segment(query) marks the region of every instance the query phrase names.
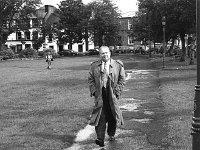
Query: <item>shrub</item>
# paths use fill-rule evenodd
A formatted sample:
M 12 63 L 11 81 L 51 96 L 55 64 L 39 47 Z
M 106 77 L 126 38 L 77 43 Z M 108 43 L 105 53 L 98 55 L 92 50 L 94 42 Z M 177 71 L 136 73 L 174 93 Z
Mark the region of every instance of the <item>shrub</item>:
M 38 51 L 38 56 L 41 57 L 45 57 L 48 51 L 49 52 L 53 55 L 53 58 L 58 58 L 61 56 L 58 54 L 54 52 L 56 51 L 50 48 L 48 49 L 44 49 L 44 51 Z
M 38 56 L 40 57 L 44 57 L 44 51 L 38 51 Z
M 27 48 L 23 50 L 19 53 L 19 57 L 22 58 L 34 58 L 38 57 L 38 55 L 37 50 L 36 50 L 32 48 Z
M 44 49 L 44 55 L 45 57 L 47 53 L 50 52 L 54 58 L 57 58 L 57 54 L 56 54 L 54 49 L 48 48 L 50 49 Z
M 52 52 L 51 53 L 53 56 L 55 54 L 55 50 L 50 48 L 45 49 L 43 50 L 46 55 L 48 52 Z
M 1 56 L 3 60 L 14 58 L 15 55 L 12 49 L 4 47 L 2 47 L 0 51 L 0 56 Z

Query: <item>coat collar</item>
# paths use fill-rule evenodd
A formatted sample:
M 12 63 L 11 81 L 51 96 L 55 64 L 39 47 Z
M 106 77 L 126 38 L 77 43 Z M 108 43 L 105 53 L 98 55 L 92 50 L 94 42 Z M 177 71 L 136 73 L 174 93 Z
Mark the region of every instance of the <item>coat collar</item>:
M 113 65 L 115 62 L 116 61 L 111 58 L 110 59 L 110 66 L 114 66 Z M 98 66 L 102 65 L 102 60 L 100 58 L 97 63 Z
M 116 60 L 110 59 L 110 75 L 113 71 L 113 68 L 115 61 Z M 102 60 L 100 59 L 97 63 L 97 64 L 100 68 L 100 71 L 103 72 L 102 64 Z

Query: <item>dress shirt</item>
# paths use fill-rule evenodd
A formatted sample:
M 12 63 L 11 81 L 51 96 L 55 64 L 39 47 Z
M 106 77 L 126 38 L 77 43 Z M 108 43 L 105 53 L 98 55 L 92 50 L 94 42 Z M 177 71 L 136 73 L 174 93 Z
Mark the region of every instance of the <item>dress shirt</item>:
M 106 69 L 108 75 L 110 71 L 110 60 L 106 62 L 103 61 L 102 64 L 102 68 L 104 68 Z M 105 68 L 105 67 L 106 67 L 107 68 Z M 103 70 L 104 70 L 105 69 L 103 69 Z

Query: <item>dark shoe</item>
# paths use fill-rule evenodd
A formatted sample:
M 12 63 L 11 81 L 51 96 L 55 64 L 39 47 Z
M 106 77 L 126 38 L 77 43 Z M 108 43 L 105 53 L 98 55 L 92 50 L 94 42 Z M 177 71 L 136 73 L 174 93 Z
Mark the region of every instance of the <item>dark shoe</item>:
M 104 141 L 100 140 L 101 139 L 97 139 L 96 138 L 95 143 L 101 147 L 104 147 Z
M 113 136 L 109 136 L 109 141 L 114 141 L 115 139 L 115 137 Z

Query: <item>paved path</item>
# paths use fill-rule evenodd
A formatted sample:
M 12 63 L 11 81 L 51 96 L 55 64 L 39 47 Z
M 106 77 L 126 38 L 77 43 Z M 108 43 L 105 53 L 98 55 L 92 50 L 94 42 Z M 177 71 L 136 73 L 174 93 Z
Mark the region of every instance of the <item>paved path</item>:
M 156 70 L 126 70 L 127 74 L 128 72 L 126 87 L 122 98 L 120 101 L 120 106 L 124 116 L 125 124 L 123 128 L 117 129 L 116 136 L 116 141 L 112 142 L 108 142 L 106 135 L 105 145 L 104 149 L 115 150 L 135 150 L 143 148 L 141 147 L 146 147 L 151 148 L 155 150 L 155 146 L 151 146 L 147 141 L 148 140 L 146 136 L 149 131 L 154 127 L 155 123 L 156 116 L 163 112 L 159 109 L 161 104 L 158 101 L 157 88 L 158 80 L 158 74 Z M 87 150 L 92 149 L 90 150 L 102 149 L 93 143 L 96 137 L 93 126 L 87 126 L 79 132 L 76 137 L 75 142 L 71 147 L 65 150 Z
M 191 135 L 187 133 L 191 130 L 188 127 L 190 123 L 190 108 L 185 108 L 180 105 L 181 100 L 175 96 L 172 109 L 171 108 L 169 100 L 166 96 L 169 94 L 175 94 L 170 92 L 170 88 L 175 85 L 173 81 L 174 79 L 172 74 L 172 80 L 171 82 L 170 70 L 167 71 L 155 70 L 153 64 L 147 60 L 139 61 L 135 68 L 126 70 L 127 74 L 127 81 L 126 86 L 120 101 L 120 106 L 124 116 L 125 124 L 122 128 L 117 129 L 116 136 L 116 140 L 113 142 L 109 142 L 107 135 L 105 141 L 105 148 L 100 148 L 93 143 L 96 138 L 94 131 L 94 127 L 87 126 L 77 134 L 75 142 L 71 147 L 65 150 L 135 150 L 191 150 L 191 143 L 190 139 Z M 176 82 L 181 85 L 181 82 Z

